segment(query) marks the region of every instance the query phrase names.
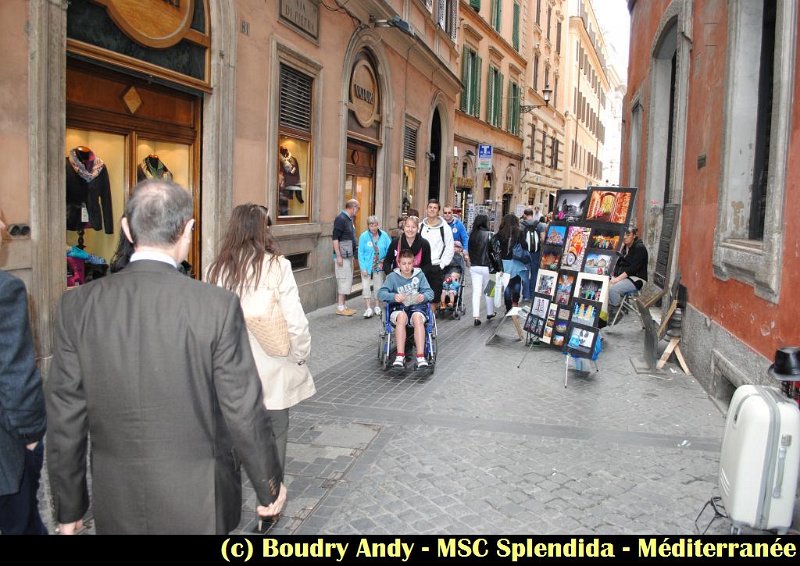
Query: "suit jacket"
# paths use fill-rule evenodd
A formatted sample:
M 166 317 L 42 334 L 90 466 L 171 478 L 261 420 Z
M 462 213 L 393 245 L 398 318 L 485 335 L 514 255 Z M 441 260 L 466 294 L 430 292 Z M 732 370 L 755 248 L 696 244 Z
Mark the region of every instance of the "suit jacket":
M 81 220 L 81 205 L 85 202 L 91 228 L 98 231 L 104 228 L 105 234 L 114 234 L 114 227 L 110 181 L 107 169 L 105 165 L 95 178 L 87 182 L 75 171 L 67 156 L 66 161 L 66 193 L 67 215 L 66 222 L 67 230 L 74 231 L 84 229 L 85 225 Z
M 144 260 L 131 263 L 119 272 L 63 294 L 58 310 L 53 363 L 45 391 L 50 418 L 47 452 L 53 504 L 58 522 L 72 522 L 82 517 L 88 508 L 86 469 L 87 433 L 91 434 L 93 507 L 97 533 L 167 533 L 224 534 L 239 523 L 242 502 L 239 463 L 243 463 L 261 504 L 269 504 L 276 498 L 282 477 L 275 447 L 271 422 L 262 403 L 261 385 L 253 359 L 238 298 L 226 290 L 190 279 L 163 262 Z
M 35 364 L 33 341 L 28 319 L 27 292 L 22 281 L 0 270 L 0 496 L 18 493 L 24 467 L 26 445 L 41 439 L 46 427 L 45 406 L 40 373 Z

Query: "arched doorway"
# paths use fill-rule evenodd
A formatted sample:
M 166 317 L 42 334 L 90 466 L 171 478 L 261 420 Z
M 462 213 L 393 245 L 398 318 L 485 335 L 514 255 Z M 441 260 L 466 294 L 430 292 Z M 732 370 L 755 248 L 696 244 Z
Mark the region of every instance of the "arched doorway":
M 429 161 L 429 171 L 428 194 L 429 199 L 440 199 L 441 165 L 443 159 L 442 148 L 441 121 L 438 107 L 434 111 L 431 126 L 430 146 L 426 156 Z

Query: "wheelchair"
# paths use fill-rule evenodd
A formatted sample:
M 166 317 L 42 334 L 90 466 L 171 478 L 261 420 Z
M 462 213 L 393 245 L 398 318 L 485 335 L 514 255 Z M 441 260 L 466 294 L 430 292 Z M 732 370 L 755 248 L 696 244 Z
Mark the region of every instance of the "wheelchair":
M 387 302 L 384 306 L 384 314 L 380 334 L 380 344 L 378 354 L 378 359 L 384 371 L 388 370 L 392 365 L 397 351 L 394 342 L 394 326 L 390 321 L 390 306 Z M 435 370 L 437 353 L 437 328 L 434 308 L 431 302 L 426 305 L 425 341 L 424 350 L 426 360 L 429 364 L 427 368 L 422 368 L 416 371 L 432 374 Z M 409 358 L 415 358 L 416 353 L 414 340 L 413 329 L 409 322 L 406 338 L 406 365 Z

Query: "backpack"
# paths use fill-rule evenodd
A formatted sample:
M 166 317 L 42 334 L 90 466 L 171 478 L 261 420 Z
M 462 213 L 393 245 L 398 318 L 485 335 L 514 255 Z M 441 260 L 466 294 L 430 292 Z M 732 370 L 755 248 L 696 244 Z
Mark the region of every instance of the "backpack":
M 536 253 L 539 248 L 539 234 L 537 230 L 539 223 L 538 221 L 535 226 L 526 226 L 526 240 L 529 253 Z

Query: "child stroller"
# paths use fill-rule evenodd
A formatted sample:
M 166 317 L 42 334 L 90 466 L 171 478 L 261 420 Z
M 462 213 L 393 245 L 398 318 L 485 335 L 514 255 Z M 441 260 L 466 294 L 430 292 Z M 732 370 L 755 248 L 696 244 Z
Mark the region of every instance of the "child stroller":
M 466 311 L 462 298 L 465 282 L 466 267 L 462 251 L 457 250 L 453 257 L 452 261 L 444 270 L 442 279 L 446 281 L 449 276 L 454 273 L 458 274 L 459 283 L 458 288 L 452 301 L 449 296 L 445 297 L 445 301 L 439 305 L 438 313 L 442 316 L 449 316 L 457 320 L 464 315 Z

